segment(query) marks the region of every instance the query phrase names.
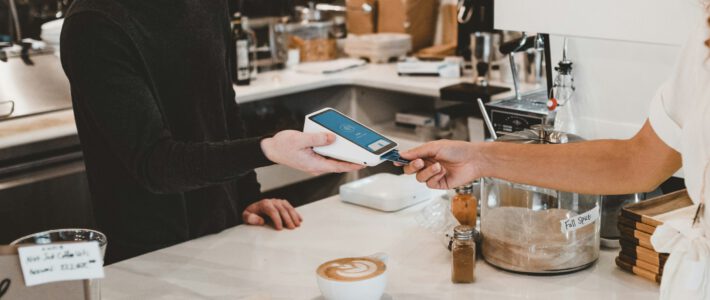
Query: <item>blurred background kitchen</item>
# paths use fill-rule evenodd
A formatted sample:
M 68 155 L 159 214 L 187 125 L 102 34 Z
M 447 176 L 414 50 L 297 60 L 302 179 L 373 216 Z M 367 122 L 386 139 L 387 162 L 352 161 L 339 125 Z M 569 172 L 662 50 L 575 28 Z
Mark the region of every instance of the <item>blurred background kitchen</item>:
M 575 1 L 575 8 L 565 1 L 545 0 L 509 1 L 477 0 L 364 0 L 326 1 L 230 0 L 233 16 L 234 40 L 247 40 L 249 57 L 232 66 L 235 75 L 247 71 L 249 76 L 235 81 L 235 88 L 249 134 L 257 137 L 284 129 L 302 129 L 304 115 L 324 106 L 333 107 L 395 139 L 403 150 L 434 139 L 484 140 L 492 138 L 476 99 L 481 99 L 497 135 L 523 130 L 542 123 L 587 139 L 628 138 L 641 127 L 654 92 L 669 72 L 685 34 L 678 32 L 693 20 L 686 16 L 698 14 L 691 5 L 670 5 L 658 0 L 652 5 L 643 1 Z M 90 199 L 78 136 L 74 124 L 69 86 L 58 59 L 61 23 L 72 0 L 0 0 L 0 229 L 0 245 L 21 236 L 51 228 L 94 227 Z M 352 174 L 313 176 L 275 165 L 257 170 L 265 197 L 287 198 L 297 206 L 338 193 L 341 184 L 379 172 L 401 173 L 400 169 L 384 164 Z M 602 198 L 602 237 L 610 248 L 617 245 L 616 217 L 622 205 L 683 188 L 680 173 L 653 192 Z M 638 20 L 636 10 L 643 5 L 646 16 Z M 614 18 L 608 18 L 608 7 L 616 7 Z M 658 22 L 671 16 L 676 22 Z M 587 21 L 570 24 L 576 18 Z

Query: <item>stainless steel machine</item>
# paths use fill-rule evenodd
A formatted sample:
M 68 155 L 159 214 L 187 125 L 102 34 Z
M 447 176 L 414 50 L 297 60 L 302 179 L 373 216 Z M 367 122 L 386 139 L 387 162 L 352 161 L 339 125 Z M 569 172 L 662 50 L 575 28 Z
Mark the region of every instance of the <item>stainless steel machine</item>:
M 486 104 L 486 110 L 490 117 L 493 127 L 498 135 L 520 131 L 527 129 L 536 124 L 552 125 L 554 121 L 555 111 L 548 108 L 548 101 L 552 85 L 550 62 L 549 37 L 545 34 L 537 34 L 530 36 L 524 33 L 522 37 L 503 43 L 500 47 L 500 52 L 509 57 L 509 65 L 515 93 L 512 98 L 497 101 Z M 533 86 L 538 86 L 540 88 L 523 94 L 520 89 L 522 81 Z M 516 61 L 517 53 L 523 53 L 525 58 L 523 61 Z M 521 73 L 520 66 L 524 68 Z

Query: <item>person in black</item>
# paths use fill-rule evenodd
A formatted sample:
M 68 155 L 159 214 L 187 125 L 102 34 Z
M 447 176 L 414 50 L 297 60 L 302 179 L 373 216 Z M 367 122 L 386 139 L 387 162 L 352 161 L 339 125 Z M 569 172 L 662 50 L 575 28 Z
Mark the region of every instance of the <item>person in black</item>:
M 76 0 L 65 18 L 61 39 L 61 61 L 70 83 L 77 128 L 83 149 L 97 225 L 108 237 L 107 264 L 222 230 L 241 223 L 262 224 L 267 216 L 279 230 L 283 221 L 291 229 L 300 223 L 300 216 L 285 200 L 259 200 L 259 188 L 253 168 L 279 163 L 312 173 L 356 171 L 360 166 L 328 159 L 314 153 L 311 147 L 330 143 L 336 138 L 332 135 L 284 131 L 267 138 L 246 138 L 229 73 L 231 43 L 227 0 Z

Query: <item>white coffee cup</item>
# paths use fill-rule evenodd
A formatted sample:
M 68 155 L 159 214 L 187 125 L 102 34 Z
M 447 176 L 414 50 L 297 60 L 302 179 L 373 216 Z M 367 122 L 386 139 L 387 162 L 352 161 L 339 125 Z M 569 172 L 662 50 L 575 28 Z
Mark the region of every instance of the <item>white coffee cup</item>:
M 381 261 L 385 266 L 384 271 L 376 276 L 360 280 L 352 280 L 346 281 L 330 279 L 323 276 L 316 270 L 317 283 L 324 298 L 328 300 L 380 300 L 385 290 L 387 279 L 387 270 L 386 265 L 388 257 L 385 253 L 377 253 L 366 257 L 368 258 Z

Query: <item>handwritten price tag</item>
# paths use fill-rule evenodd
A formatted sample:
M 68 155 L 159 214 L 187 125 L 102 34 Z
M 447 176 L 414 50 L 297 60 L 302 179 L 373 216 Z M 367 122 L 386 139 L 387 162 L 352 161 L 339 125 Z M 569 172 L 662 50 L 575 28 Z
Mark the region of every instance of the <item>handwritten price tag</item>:
M 561 221 L 561 232 L 565 233 L 579 229 L 595 222 L 599 218 L 600 214 L 599 210 L 599 206 L 594 206 L 596 207 L 586 212 L 581 214 Z
M 31 246 L 19 247 L 18 252 L 22 271 L 26 286 L 32 286 L 40 284 L 59 281 L 104 278 L 103 261 L 97 241 L 87 242 L 55 244 Z

